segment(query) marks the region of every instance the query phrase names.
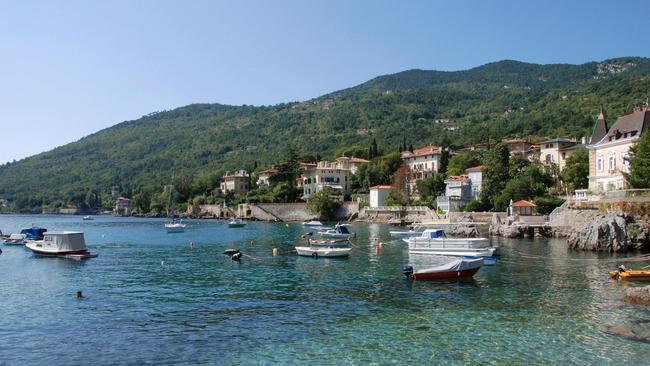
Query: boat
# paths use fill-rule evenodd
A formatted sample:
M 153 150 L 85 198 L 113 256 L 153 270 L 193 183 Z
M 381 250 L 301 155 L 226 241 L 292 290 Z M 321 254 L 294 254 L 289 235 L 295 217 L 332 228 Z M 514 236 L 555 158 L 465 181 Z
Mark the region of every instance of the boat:
M 246 223 L 241 220 L 241 219 L 237 217 L 228 223 L 228 227 L 231 228 L 237 228 L 246 226 Z
M 357 235 L 349 231 L 346 224 L 336 224 L 333 228 L 329 228 L 318 233 L 322 236 L 328 237 L 345 238 L 355 237 Z
M 409 245 L 409 253 L 414 254 L 424 254 L 454 256 L 491 257 L 497 254 L 497 247 L 489 247 L 489 240 L 486 238 L 447 238 L 443 230 L 435 229 L 426 229 L 421 235 L 401 239 Z
M 168 234 L 169 233 L 175 233 L 184 232 L 186 225 L 179 219 L 174 219 L 170 222 L 164 224 L 165 228 Z
M 313 221 L 303 222 L 302 225 L 305 226 L 317 226 L 319 227 L 324 225 L 319 221 L 315 220 L 311 220 Z
M 98 256 L 89 252 L 86 246 L 83 232 L 64 231 L 58 232 L 46 232 L 42 240 L 28 241 L 25 246 L 35 254 L 41 256 L 48 256 L 65 257 L 75 259 L 85 259 Z
M 318 247 L 350 247 L 350 243 L 348 239 L 339 239 L 323 240 L 313 239 L 307 238 L 307 242 L 309 246 Z
M 483 257 L 467 256 L 463 256 L 462 259 L 482 259 L 483 261 L 483 265 L 486 266 L 496 265 L 497 261 L 498 260 L 494 257 Z
M 321 257 L 348 257 L 352 249 L 351 247 L 334 247 L 306 246 L 295 246 L 298 255 L 303 256 L 307 256 L 316 258 Z
M 400 238 L 407 237 L 411 237 L 418 236 L 422 234 L 422 232 L 420 231 L 408 230 L 410 231 L 391 231 L 389 232 L 392 238 L 393 237 Z
M 86 215 L 88 216 L 84 216 L 83 219 L 85 221 L 95 220 L 94 219 L 92 216 Z
M 646 267 L 642 269 L 628 269 L 621 265 L 617 270 L 613 271 L 609 271 L 608 273 L 612 278 L 620 280 L 650 280 L 650 270 Z
M 3 237 L 3 243 L 6 245 L 24 245 L 26 242 L 26 236 L 23 234 L 13 234 Z
M 36 227 L 37 226 L 33 226 L 30 228 L 21 230 L 20 234 L 24 234 L 26 240 L 42 240 L 44 236 L 44 234 L 47 230 L 46 228 Z
M 473 276 L 476 274 L 483 264 L 483 259 L 467 259 L 461 258 L 440 266 L 433 267 L 415 271 L 412 266 L 405 266 L 402 273 L 409 279 L 414 280 L 438 280 L 453 279 L 468 278 Z

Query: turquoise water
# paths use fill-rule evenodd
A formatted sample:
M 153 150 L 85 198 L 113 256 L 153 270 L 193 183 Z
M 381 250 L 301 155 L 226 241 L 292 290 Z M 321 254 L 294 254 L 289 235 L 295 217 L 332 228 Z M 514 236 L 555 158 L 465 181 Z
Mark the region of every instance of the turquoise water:
M 360 365 L 375 364 L 564 364 L 593 365 L 617 363 L 649 364 L 650 344 L 607 333 L 609 328 L 622 325 L 640 332 L 650 332 L 650 310 L 621 303 L 623 285 L 610 280 L 605 271 L 616 266 L 608 255 L 568 251 L 564 240 L 492 240 L 502 246 L 502 256 L 496 266 L 482 268 L 471 282 L 409 282 L 402 277 L 401 267 L 411 261 L 404 243 L 390 242 L 387 225 L 353 225 L 352 230 L 358 233 L 352 256 L 347 259 L 316 259 L 299 257 L 289 252 L 304 229 L 298 224 L 252 223 L 241 229 L 227 229 L 225 222 L 192 220 L 184 233 L 166 234 L 161 219 L 98 217 L 93 221 L 82 221 L 81 217 L 4 215 L 0 217 L 0 228 L 5 234 L 35 224 L 51 229 L 84 230 L 89 248 L 100 257 L 85 261 L 35 257 L 21 247 L 2 246 L 0 261 L 0 364 L 52 365 L 57 364 L 276 364 Z M 238 264 L 220 253 L 227 248 L 240 248 L 248 255 Z M 377 252 L 369 237 L 378 237 L 386 244 Z M 83 290 L 85 298 L 80 300 L 73 297 L 76 290 Z M 274 246 L 280 249 L 278 257 L 271 256 Z

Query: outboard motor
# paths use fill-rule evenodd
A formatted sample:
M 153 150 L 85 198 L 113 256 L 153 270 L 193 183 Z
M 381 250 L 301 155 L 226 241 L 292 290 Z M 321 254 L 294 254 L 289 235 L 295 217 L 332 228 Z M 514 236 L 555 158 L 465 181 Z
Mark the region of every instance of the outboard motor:
M 412 266 L 404 266 L 403 269 L 403 273 L 408 279 L 412 275 L 414 271 Z
M 240 252 L 238 252 L 236 253 L 231 256 L 231 260 L 235 261 L 239 261 L 241 258 L 243 254 Z

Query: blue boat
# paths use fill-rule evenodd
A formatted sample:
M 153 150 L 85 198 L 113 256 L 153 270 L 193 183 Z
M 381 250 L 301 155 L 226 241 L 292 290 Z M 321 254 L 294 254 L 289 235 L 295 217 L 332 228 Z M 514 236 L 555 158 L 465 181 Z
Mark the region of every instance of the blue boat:
M 44 238 L 44 234 L 47 230 L 48 229 L 44 228 L 33 226 L 32 228 L 26 229 L 21 230 L 21 234 L 24 234 L 26 240 L 41 240 Z

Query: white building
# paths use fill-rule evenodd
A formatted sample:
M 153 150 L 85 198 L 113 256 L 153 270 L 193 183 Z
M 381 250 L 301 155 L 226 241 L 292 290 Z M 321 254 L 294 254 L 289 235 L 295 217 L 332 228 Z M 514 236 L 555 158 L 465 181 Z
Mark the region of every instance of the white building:
M 270 168 L 259 172 L 257 175 L 257 179 L 256 183 L 258 187 L 266 187 L 270 186 L 270 182 L 269 180 L 270 176 L 277 172 L 274 168 Z
M 247 171 L 243 170 L 240 170 L 233 173 L 228 172 L 222 177 L 222 181 L 220 185 L 221 192 L 225 193 L 229 191 L 234 193 L 238 195 L 242 195 L 247 193 L 250 188 L 249 185 L 249 175 Z
M 379 185 L 377 186 L 370 187 L 369 192 L 370 190 L 369 199 L 369 207 L 374 208 L 385 205 L 385 200 L 389 195 L 392 188 L 390 185 Z
M 350 157 L 340 157 L 335 160 L 338 162 L 343 166 L 348 166 L 352 174 L 356 174 L 357 169 L 361 165 L 370 163 L 370 161 L 368 160 L 363 159 L 354 157 L 348 158 Z
M 442 151 L 442 148 L 434 145 L 430 145 L 416 149 L 413 151 L 405 151 L 400 154 L 405 164 L 407 164 L 409 168 L 409 174 L 407 178 L 410 192 L 413 192 L 413 198 L 419 199 L 419 193 L 417 190 L 416 181 L 432 177 L 439 170 Z
M 338 191 L 344 196 L 349 194 L 349 190 L 352 173 L 350 169 L 350 165 L 347 160 L 333 162 L 323 161 L 319 162 L 315 165 L 311 164 L 307 164 L 303 165 L 302 185 L 303 187 L 303 198 L 308 199 L 311 195 L 321 191 L 325 186 L 330 187 Z
M 483 165 L 467 168 L 466 172 L 469 179 L 471 187 L 470 192 L 470 200 L 478 200 L 480 196 L 480 193 L 482 189 Z

